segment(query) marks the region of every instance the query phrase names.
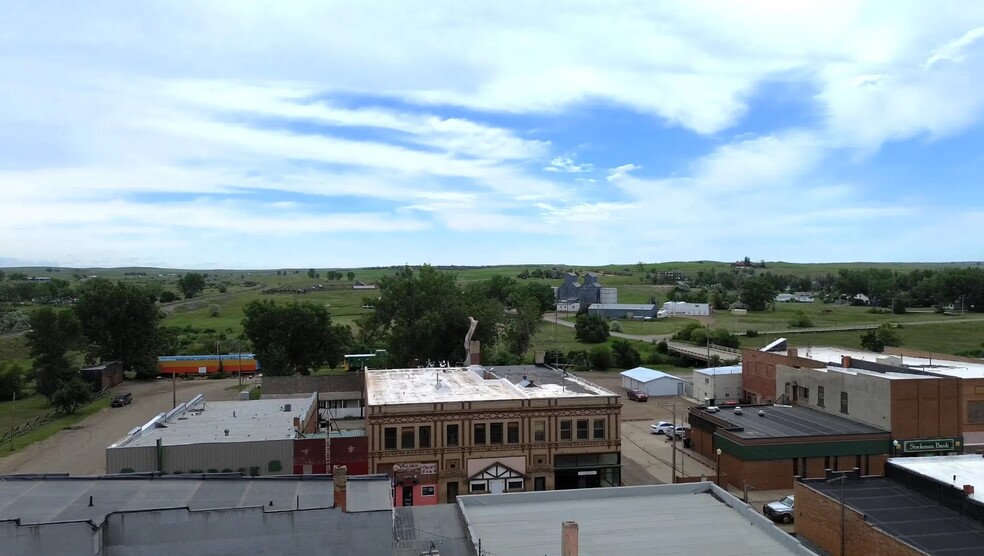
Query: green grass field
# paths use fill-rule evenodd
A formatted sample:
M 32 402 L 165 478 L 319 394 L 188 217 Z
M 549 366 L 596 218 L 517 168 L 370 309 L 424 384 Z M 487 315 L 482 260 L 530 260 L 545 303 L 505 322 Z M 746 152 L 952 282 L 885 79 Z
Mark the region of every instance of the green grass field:
M 928 310 L 914 311 L 899 315 L 894 315 L 887 313 L 872 313 L 868 307 L 854 307 L 845 305 L 817 303 L 775 303 L 775 309 L 758 312 L 751 312 L 743 316 L 734 316 L 726 311 L 716 311 L 713 316 L 715 325 L 737 332 L 753 329 L 760 331 L 790 329 L 790 321 L 797 311 L 802 311 L 812 320 L 814 327 L 823 327 L 844 326 L 860 324 L 878 324 L 886 322 L 899 323 L 945 320 L 949 321 L 971 318 L 980 318 L 980 315 L 969 314 L 963 315 L 943 315 Z
M 896 330 L 902 338 L 904 347 L 942 353 L 955 353 L 984 347 L 984 320 L 968 320 L 968 321 L 943 324 L 925 324 L 905 326 Z M 863 332 L 854 331 L 846 332 L 806 333 L 784 335 L 791 347 L 824 346 L 835 346 L 856 348 L 860 349 L 860 337 Z M 780 336 L 764 335 L 753 338 L 741 338 L 741 347 L 763 347 Z
M 13 451 L 9 442 L 0 447 L 0 456 L 7 455 L 22 449 L 32 443 L 43 440 L 65 428 L 71 426 L 85 418 L 109 406 L 111 399 L 107 396 L 92 402 L 78 409 L 74 414 L 61 416 L 14 439 L 12 443 Z M 26 416 L 34 412 L 32 417 L 21 419 L 20 414 L 15 411 L 14 423 L 20 424 L 50 411 L 49 407 L 40 408 L 38 404 L 47 404 L 42 396 L 33 396 L 24 400 L 25 404 L 24 411 Z M 5 420 L 0 418 L 0 423 L 5 423 L 6 430 L 10 429 L 11 418 L 9 414 L 11 402 L 0 405 L 0 410 L 6 413 Z

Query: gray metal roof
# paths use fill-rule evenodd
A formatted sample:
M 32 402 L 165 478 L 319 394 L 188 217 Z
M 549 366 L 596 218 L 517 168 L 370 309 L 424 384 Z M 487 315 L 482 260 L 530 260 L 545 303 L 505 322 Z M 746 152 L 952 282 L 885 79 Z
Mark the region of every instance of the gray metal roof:
M 417 556 L 429 550 L 437 550 L 441 556 L 473 556 L 466 530 L 457 506 L 452 504 L 438 504 L 440 505 L 400 507 L 394 509 L 394 533 L 393 556 Z
M 862 423 L 801 406 L 790 406 L 771 405 L 767 406 L 741 406 L 743 411 L 742 415 L 735 414 L 733 408 L 723 408 L 717 413 L 707 413 L 696 407 L 690 410 L 712 420 L 723 420 L 739 431 L 726 426 L 724 429 L 740 438 L 747 439 L 868 434 L 885 434 L 889 432 Z M 760 410 L 764 413 L 764 417 L 759 415 Z
M 751 554 L 764 556 L 812 553 L 761 515 L 747 510 L 739 500 L 707 482 L 689 484 L 589 489 L 459 497 L 459 504 L 474 545 L 480 540 L 483 551 L 501 556 L 552 556 L 560 554 L 561 524 L 566 521 L 576 521 L 579 526 L 579 552 L 580 556 L 681 555 L 726 554 L 731 555 Z
M 845 505 L 865 515 L 865 521 L 887 533 L 929 554 L 938 554 L 950 556 L 975 556 L 984 553 L 984 529 L 980 522 L 942 506 L 936 501 L 921 495 L 888 478 L 869 478 L 849 479 L 843 483 Z M 811 480 L 802 482 L 839 502 L 841 495 L 841 482 L 828 483 L 824 480 Z
M 333 506 L 333 484 L 330 476 L 280 477 L 245 478 L 241 477 L 213 477 L 194 479 L 167 477 L 127 476 L 99 477 L 36 476 L 0 476 L 0 521 L 18 519 L 24 524 L 90 520 L 98 525 L 112 512 L 129 510 L 150 510 L 168 508 L 211 509 L 261 506 L 268 510 L 328 508 Z

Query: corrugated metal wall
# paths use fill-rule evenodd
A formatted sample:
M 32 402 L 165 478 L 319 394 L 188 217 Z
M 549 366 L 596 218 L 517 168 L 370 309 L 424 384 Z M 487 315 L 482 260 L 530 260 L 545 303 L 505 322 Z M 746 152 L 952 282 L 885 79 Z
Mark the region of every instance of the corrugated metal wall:
M 165 446 L 163 452 L 163 471 L 168 473 L 183 472 L 237 471 L 243 469 L 248 475 L 256 467 L 259 475 L 291 474 L 293 470 L 293 439 L 249 442 L 209 443 L 174 446 Z M 151 446 L 107 448 L 107 473 L 119 473 L 126 469 L 135 472 L 149 472 L 157 470 L 156 447 Z M 279 462 L 280 470 L 271 470 L 271 462 Z

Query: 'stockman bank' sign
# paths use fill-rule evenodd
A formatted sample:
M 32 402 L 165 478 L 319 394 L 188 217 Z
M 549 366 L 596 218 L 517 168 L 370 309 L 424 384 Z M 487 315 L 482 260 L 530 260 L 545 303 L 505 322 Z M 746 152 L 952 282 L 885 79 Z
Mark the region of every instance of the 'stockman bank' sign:
M 955 451 L 957 444 L 954 439 L 932 439 L 930 440 L 912 440 L 903 442 L 903 450 L 906 452 L 929 452 L 946 451 L 948 452 Z

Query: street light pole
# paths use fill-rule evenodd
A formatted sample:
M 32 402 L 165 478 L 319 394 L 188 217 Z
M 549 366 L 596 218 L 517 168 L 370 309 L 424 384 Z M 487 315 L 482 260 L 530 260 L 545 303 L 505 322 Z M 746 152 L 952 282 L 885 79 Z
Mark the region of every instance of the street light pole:
M 722 453 L 722 451 L 719 447 L 716 451 L 716 476 L 717 474 L 716 483 L 719 488 L 720 487 L 721 477 L 720 460 Z
M 839 481 L 840 485 L 841 510 L 840 531 L 840 556 L 846 555 L 845 548 L 846 534 L 845 530 L 846 516 L 846 509 L 845 486 L 847 475 L 843 474 L 835 478 L 826 481 L 828 484 Z

